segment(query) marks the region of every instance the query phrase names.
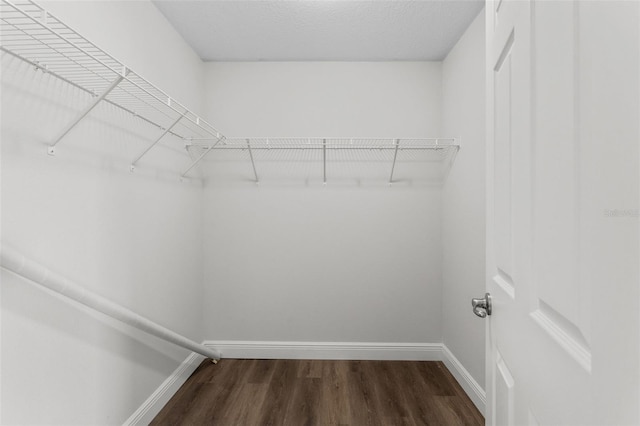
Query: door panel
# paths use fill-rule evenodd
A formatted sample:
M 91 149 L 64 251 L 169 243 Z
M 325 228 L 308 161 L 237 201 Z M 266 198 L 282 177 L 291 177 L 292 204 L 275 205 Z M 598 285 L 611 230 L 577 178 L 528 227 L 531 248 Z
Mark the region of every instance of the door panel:
M 580 221 L 579 198 L 582 193 L 579 173 L 581 156 L 580 131 L 580 100 L 577 77 L 579 72 L 579 2 L 574 2 L 532 3 L 532 36 L 534 48 L 532 52 L 533 80 L 532 104 L 534 140 L 533 147 L 533 171 L 534 175 L 533 198 L 534 209 L 533 226 L 533 263 L 534 309 L 532 314 L 540 326 L 567 349 L 573 357 L 589 370 L 591 356 L 581 312 L 589 312 L 587 286 L 580 286 L 579 267 L 581 254 L 579 237 Z
M 514 34 L 512 30 L 502 47 L 493 71 L 494 96 L 495 160 L 494 183 L 495 187 L 494 210 L 496 262 L 496 283 L 513 298 L 514 286 L 512 275 L 512 201 L 511 194 L 512 190 L 511 135 L 511 107 L 512 61 L 512 51 L 514 44 Z
M 496 372 L 494 385 L 496 394 L 495 403 L 495 425 L 505 426 L 514 425 L 514 381 L 512 375 L 499 352 L 500 351 L 496 351 L 496 363 L 495 368 Z
M 497 8 L 487 7 L 488 12 L 495 21 L 487 24 L 487 28 L 496 30 L 487 41 L 491 52 L 487 58 L 489 68 L 487 78 L 489 104 L 488 109 L 488 142 L 487 153 L 488 169 L 488 222 L 487 245 L 493 249 L 487 251 L 488 292 L 492 294 L 494 312 L 491 318 L 502 319 L 498 321 L 491 320 L 492 326 L 489 331 L 489 352 L 487 356 L 487 394 L 490 402 L 487 407 L 487 423 L 491 425 L 512 425 L 517 417 L 519 377 L 512 373 L 518 360 L 514 350 L 518 345 L 499 345 L 490 337 L 508 334 L 519 303 L 527 295 L 521 290 L 526 289 L 519 271 L 516 247 L 522 246 L 522 235 L 517 229 L 524 219 L 517 205 L 525 190 L 521 176 L 523 172 L 521 155 L 528 143 L 527 124 L 528 114 L 522 111 L 526 107 L 528 67 L 527 33 L 518 27 L 523 3 L 519 3 L 503 0 Z
M 487 325 L 487 424 L 592 425 L 640 424 L 640 212 L 640 16 L 640 2 L 606 2 L 491 0 L 487 6 L 487 291 L 493 296 L 493 313 Z

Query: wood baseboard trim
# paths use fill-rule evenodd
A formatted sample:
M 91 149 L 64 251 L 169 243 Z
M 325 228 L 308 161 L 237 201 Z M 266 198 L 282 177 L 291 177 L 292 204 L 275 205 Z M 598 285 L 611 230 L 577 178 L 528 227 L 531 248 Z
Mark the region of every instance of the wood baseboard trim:
M 486 400 L 486 395 L 485 391 L 448 348 L 443 343 L 442 348 L 442 361 L 458 382 L 480 412 L 485 416 Z
M 191 353 L 178 367 L 123 424 L 124 426 L 144 425 L 148 425 L 185 382 L 201 363 L 204 357 L 195 353 Z
M 418 343 L 387 343 L 351 342 L 346 343 L 340 342 L 281 342 L 259 341 L 212 341 L 205 341 L 203 345 L 219 350 L 223 358 L 256 359 L 311 359 L 344 360 L 411 360 L 430 361 L 441 360 L 442 344 Z

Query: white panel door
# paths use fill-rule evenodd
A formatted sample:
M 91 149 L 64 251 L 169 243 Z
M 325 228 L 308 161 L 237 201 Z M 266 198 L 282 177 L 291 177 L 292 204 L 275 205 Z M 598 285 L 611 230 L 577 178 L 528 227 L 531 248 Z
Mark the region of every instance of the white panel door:
M 487 325 L 487 425 L 607 425 L 640 424 L 640 343 L 639 226 L 640 66 L 640 2 L 499 0 L 487 2 L 487 159 L 488 163 L 487 290 L 492 296 L 492 312 Z

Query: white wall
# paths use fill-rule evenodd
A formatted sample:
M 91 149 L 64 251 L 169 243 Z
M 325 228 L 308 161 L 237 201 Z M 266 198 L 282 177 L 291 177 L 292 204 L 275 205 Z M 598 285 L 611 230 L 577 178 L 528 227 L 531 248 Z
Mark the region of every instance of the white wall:
M 306 181 L 293 170 L 288 180 L 252 184 L 250 162 L 226 165 L 226 180 L 218 179 L 222 165 L 212 157 L 206 165 L 210 178 L 205 188 L 205 246 L 204 333 L 207 339 L 325 342 L 441 342 L 440 231 L 440 189 L 435 186 L 410 184 L 389 187 L 384 181 L 364 184 L 346 180 L 337 182 L 331 173 L 325 186 L 316 178 Z M 439 63 L 211 63 L 206 65 L 206 114 L 229 136 L 284 136 L 423 137 L 440 135 L 441 80 Z M 381 165 L 387 177 L 390 164 Z M 322 163 L 311 163 L 321 171 Z
M 485 290 L 485 141 L 484 15 L 482 11 L 443 62 L 443 134 L 459 136 L 463 144 L 443 189 L 442 235 L 443 247 L 443 292 L 442 307 L 443 339 L 445 344 L 460 361 L 480 386 L 485 387 L 485 322 L 472 314 L 470 301 L 471 297 L 483 297 Z
M 361 137 L 419 137 L 440 136 L 440 63 L 436 62 L 359 62 L 355 63 L 335 62 L 242 62 L 238 63 L 209 63 L 205 65 L 207 115 L 226 136 Z
M 198 185 L 180 183 L 174 176 L 189 160 L 185 154 L 161 147 L 154 151 L 134 175 L 129 173 L 126 165 L 159 132 L 110 106 L 102 105 L 60 143 L 56 157 L 46 155 L 46 143 L 89 101 L 88 96 L 6 54 L 2 58 L 2 209 L 2 242 L 100 294 L 196 340 L 201 340 L 202 242 L 201 230 L 202 190 Z M 2 424 L 121 424 L 185 358 L 189 352 L 164 343 L 56 297 L 8 273 L 2 271 L 2 373 Z M 202 74 L 201 64 L 150 2 L 47 3 L 51 11 L 137 70 L 153 80 L 178 99 L 200 105 L 197 80 Z

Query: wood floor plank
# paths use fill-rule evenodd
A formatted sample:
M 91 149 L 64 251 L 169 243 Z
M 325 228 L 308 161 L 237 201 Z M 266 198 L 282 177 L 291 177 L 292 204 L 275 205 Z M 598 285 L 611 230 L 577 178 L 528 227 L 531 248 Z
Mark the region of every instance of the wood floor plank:
M 431 388 L 422 378 L 419 371 L 419 362 L 402 362 L 397 365 L 398 371 L 398 382 L 403 385 L 397 390 L 401 394 L 407 409 L 411 417 L 416 425 L 431 425 L 435 426 L 443 424 L 442 421 L 435 412 L 436 408 L 430 392 Z
M 276 360 L 252 360 L 254 365 L 250 374 L 249 373 L 248 381 L 249 383 L 262 384 L 267 384 L 270 382 L 273 375 L 276 364 Z
M 292 395 L 291 392 L 294 387 L 297 376 L 298 360 L 276 360 L 274 370 L 270 382 L 266 397 L 260 407 L 260 411 L 259 424 L 267 426 L 272 425 L 282 425 L 284 422 L 289 401 Z
M 366 361 L 352 361 L 349 367 L 349 371 L 347 375 L 348 381 L 348 394 L 351 416 L 349 424 L 356 425 L 383 425 L 382 419 L 380 415 L 374 383 L 367 373 Z
M 245 360 L 223 359 L 216 366 L 208 361 L 202 363 L 150 424 L 157 425 L 217 425 L 228 426 L 299 425 L 358 426 L 378 425 L 385 426 L 462 425 L 479 426 L 484 424 L 484 419 L 442 362 L 290 360 Z
M 301 378 L 322 378 L 323 370 L 323 362 L 320 360 L 299 360 L 298 377 Z
M 346 425 L 350 424 L 351 412 L 349 401 L 348 386 L 348 379 L 347 377 L 349 369 L 348 361 L 334 361 L 330 362 L 322 362 L 323 370 L 322 375 L 321 406 L 319 424 L 330 426 Z
M 364 364 L 365 371 L 368 376 L 372 378 L 374 392 L 376 396 L 379 409 L 379 414 L 386 419 L 386 424 L 392 423 L 396 424 L 403 418 L 407 417 L 407 410 L 404 403 L 401 399 L 401 389 L 403 384 L 398 381 L 396 375 L 398 366 L 398 362 L 384 361 L 372 361 Z
M 244 383 L 238 385 L 230 396 L 228 402 L 222 409 L 222 424 L 232 426 L 236 426 L 255 425 L 259 424 L 261 413 L 257 410 L 247 409 L 254 406 L 261 406 L 267 396 L 269 385 L 264 383 L 260 384 L 250 383 Z
M 428 388 L 429 395 L 452 396 L 456 395 L 455 384 L 448 379 L 450 374 L 442 362 L 437 361 L 435 362 L 421 362 L 416 365 L 420 376 L 423 381 Z
M 311 426 L 319 423 L 320 407 L 321 378 L 297 378 L 294 382 L 294 386 L 291 390 L 293 394 L 289 401 L 283 425 L 288 426 Z

